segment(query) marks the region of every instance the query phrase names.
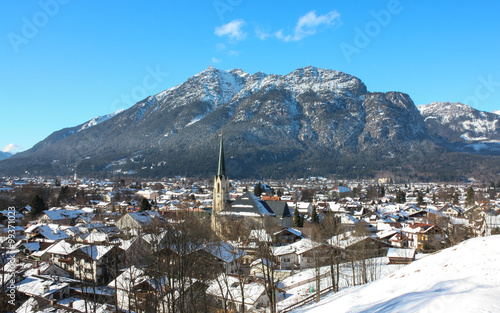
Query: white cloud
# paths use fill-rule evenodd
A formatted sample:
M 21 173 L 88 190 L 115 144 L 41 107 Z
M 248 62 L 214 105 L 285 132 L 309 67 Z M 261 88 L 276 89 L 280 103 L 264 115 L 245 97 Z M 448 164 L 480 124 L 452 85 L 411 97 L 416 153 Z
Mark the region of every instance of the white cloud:
M 239 51 L 231 50 L 228 52 L 229 56 L 237 56 L 241 53 Z
M 264 30 L 259 27 L 258 26 L 255 30 L 256 34 L 259 39 L 264 40 L 271 36 L 271 34 L 267 31 Z
M 312 35 L 316 33 L 318 28 L 322 26 L 326 27 L 330 27 L 337 24 L 338 26 L 341 24 L 340 17 L 340 13 L 335 10 L 323 15 L 316 16 L 315 11 L 312 11 L 299 18 L 296 26 L 293 35 L 284 35 L 282 30 L 280 30 L 274 34 L 279 39 L 286 41 L 297 41 L 301 40 L 306 37 Z
M 13 143 L 12 143 L 3 147 L 1 151 L 13 154 L 17 153 L 22 151 L 23 149 L 22 147 Z
M 211 61 L 214 63 L 220 63 L 223 61 L 220 59 L 218 59 L 214 57 L 212 57 Z
M 237 19 L 218 27 L 216 27 L 214 33 L 218 36 L 225 36 L 227 35 L 230 39 L 241 40 L 242 40 L 246 38 L 246 33 L 242 31 L 241 27 L 245 24 L 244 20 L 240 19 Z

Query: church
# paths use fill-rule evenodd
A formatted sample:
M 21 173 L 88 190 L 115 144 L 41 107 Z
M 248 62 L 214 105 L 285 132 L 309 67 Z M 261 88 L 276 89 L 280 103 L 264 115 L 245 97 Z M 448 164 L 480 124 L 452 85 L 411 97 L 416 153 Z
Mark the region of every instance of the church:
M 247 222 L 262 225 L 264 219 L 270 220 L 280 227 L 291 227 L 293 223 L 293 218 L 286 201 L 264 201 L 252 193 L 248 191 L 234 201 L 231 201 L 229 195 L 229 182 L 225 168 L 223 138 L 222 133 L 220 137 L 218 167 L 217 174 L 214 178 L 213 200 L 211 221 L 212 229 L 219 235 L 225 224 L 235 218 L 240 218 Z

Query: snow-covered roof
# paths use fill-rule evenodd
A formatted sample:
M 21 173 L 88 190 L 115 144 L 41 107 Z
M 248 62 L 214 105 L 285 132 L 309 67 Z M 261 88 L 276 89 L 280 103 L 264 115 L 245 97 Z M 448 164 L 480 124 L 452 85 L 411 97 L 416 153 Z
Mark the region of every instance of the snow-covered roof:
M 257 217 L 262 216 L 275 216 L 275 214 L 265 201 L 263 201 L 252 193 L 251 192 L 247 192 L 232 203 L 230 207 L 220 212 L 219 214 L 228 215 L 253 216 Z
M 115 308 L 107 304 L 96 303 L 88 299 L 83 299 L 73 296 L 58 301 L 58 304 L 69 308 L 70 304 L 72 309 L 81 312 L 105 313 L 111 312 L 115 312 Z
M 48 240 L 55 241 L 62 240 L 70 238 L 70 236 L 65 233 L 60 227 L 59 225 L 53 224 L 49 224 L 45 225 L 43 224 L 39 224 L 33 229 L 29 226 L 30 231 L 28 232 L 28 230 L 25 232 L 32 233 L 37 233 L 41 235 L 47 239 Z
M 67 219 L 75 219 L 84 214 L 90 214 L 87 211 L 78 209 L 74 210 L 64 209 L 53 209 L 49 210 L 46 210 L 42 212 L 47 215 L 52 221 L 57 221 Z
M 35 277 L 28 277 L 16 284 L 17 291 L 30 295 L 34 295 L 44 297 L 46 297 L 53 293 L 58 291 L 70 285 L 67 283 L 63 283 L 52 280 L 46 280 Z
M 388 250 L 387 257 L 392 258 L 396 257 L 399 258 L 414 258 L 415 254 L 415 249 L 411 249 L 395 248 L 389 248 Z
M 372 237 L 370 237 L 365 235 L 359 236 L 355 236 L 352 232 L 348 231 L 348 232 L 343 233 L 328 239 L 328 243 L 333 246 L 339 248 L 345 249 L 349 247 L 365 240 Z
M 220 298 L 224 296 L 236 302 L 242 303 L 243 298 L 239 281 L 237 278 L 225 275 L 221 275 L 208 286 L 207 293 L 215 297 Z M 244 284 L 244 289 L 243 293 L 244 297 L 244 303 L 248 305 L 254 305 L 257 300 L 261 297 L 266 290 L 264 284 L 253 282 L 255 283 Z
M 80 250 L 95 261 L 99 260 L 106 255 L 109 251 L 113 249 L 114 246 L 110 245 L 106 246 L 102 245 L 93 245 L 91 246 L 85 246 L 80 248 Z
M 323 244 L 319 243 L 307 238 L 301 240 L 288 245 L 276 247 L 273 247 L 272 250 L 273 255 L 278 256 L 290 254 L 295 254 L 299 255 L 318 247 L 322 245 Z
M 63 240 L 50 247 L 47 251 L 47 253 L 63 255 L 68 255 L 70 254 L 82 246 L 81 244 L 72 245 Z
M 149 277 L 145 274 L 143 270 L 134 266 L 132 266 L 127 269 L 120 275 L 114 280 L 110 282 L 107 286 L 111 288 L 117 288 L 128 292 L 132 292 L 133 287 L 149 279 Z

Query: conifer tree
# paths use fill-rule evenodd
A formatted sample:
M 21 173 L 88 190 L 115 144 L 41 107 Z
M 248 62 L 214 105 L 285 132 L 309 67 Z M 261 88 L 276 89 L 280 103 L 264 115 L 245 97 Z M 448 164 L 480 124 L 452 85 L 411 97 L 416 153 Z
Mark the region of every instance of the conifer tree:
M 313 206 L 313 209 L 311 213 L 311 222 L 315 224 L 318 224 L 320 220 L 319 219 L 319 214 L 318 216 L 316 208 L 317 207 Z
M 31 215 L 34 217 L 38 216 L 41 213 L 45 210 L 47 209 L 47 207 L 42 197 L 38 195 L 35 195 L 32 199 L 30 203 L 31 209 Z
M 143 197 L 141 201 L 140 207 L 140 211 L 146 211 L 151 210 L 151 205 L 147 199 Z
M 253 193 L 258 197 L 260 197 L 262 193 L 262 187 L 260 182 L 256 184 L 254 188 L 254 192 Z
M 421 192 L 418 192 L 417 199 L 417 204 L 419 207 L 423 205 L 424 204 L 423 197 Z
M 469 205 L 470 205 L 474 204 L 475 200 L 475 194 L 474 190 L 471 185 L 467 190 L 466 200 L 466 204 Z
M 301 218 L 297 208 L 294 210 L 293 217 L 293 227 L 301 227 Z

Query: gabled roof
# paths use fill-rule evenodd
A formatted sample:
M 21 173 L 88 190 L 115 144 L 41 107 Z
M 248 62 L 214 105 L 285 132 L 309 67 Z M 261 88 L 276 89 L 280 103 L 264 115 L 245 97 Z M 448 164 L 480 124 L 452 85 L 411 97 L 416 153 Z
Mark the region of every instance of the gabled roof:
M 447 209 L 452 209 L 459 213 L 461 212 L 461 209 L 451 204 L 446 204 L 438 210 L 440 211 L 438 212 L 441 212 Z
M 244 255 L 246 253 L 238 248 L 237 248 L 228 243 L 221 241 L 223 242 L 219 242 L 208 244 L 209 245 L 204 245 L 201 249 L 213 255 L 223 261 L 229 263 L 233 261 L 237 257 Z
M 38 278 L 33 277 L 29 277 L 16 284 L 17 291 L 30 295 L 34 295 L 43 297 L 47 297 L 52 294 L 70 285 L 68 283 L 64 283 L 58 282 L 51 280 L 45 280 Z
M 265 203 L 270 207 L 270 209 L 275 213 L 276 217 L 284 218 L 285 217 L 290 217 L 292 216 L 289 209 L 288 204 L 287 202 L 283 201 L 270 201 Z
M 291 254 L 293 253 L 299 255 L 314 249 L 318 247 L 324 245 L 322 244 L 314 241 L 310 239 L 303 239 L 301 240 L 296 242 L 285 246 L 281 246 L 272 248 L 273 255 L 277 256 Z
M 57 209 L 53 210 L 46 210 L 42 212 L 47 215 L 52 221 L 55 221 L 67 219 L 75 219 L 82 215 L 88 214 L 88 212 L 84 210 L 76 210 L 60 209 Z
M 218 214 L 227 215 L 252 216 L 258 217 L 267 216 L 275 216 L 275 214 L 266 202 L 260 199 L 251 192 L 247 192 L 232 203 L 230 207 L 223 210 Z
M 26 232 L 30 232 L 39 234 L 44 237 L 48 240 L 55 241 L 62 240 L 70 238 L 70 236 L 60 229 L 58 225 L 52 224 L 46 225 L 40 224 L 33 228 L 29 227 L 30 231 L 27 230 Z
M 47 250 L 47 253 L 65 255 L 69 255 L 83 245 L 80 244 L 72 245 L 68 243 L 63 240 L 52 246 Z
M 110 245 L 109 246 L 99 245 L 94 245 L 90 246 L 85 246 L 78 249 L 91 258 L 95 261 L 99 260 L 103 257 L 110 251 L 112 250 L 114 246 Z

